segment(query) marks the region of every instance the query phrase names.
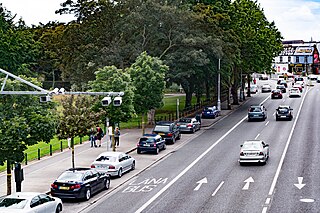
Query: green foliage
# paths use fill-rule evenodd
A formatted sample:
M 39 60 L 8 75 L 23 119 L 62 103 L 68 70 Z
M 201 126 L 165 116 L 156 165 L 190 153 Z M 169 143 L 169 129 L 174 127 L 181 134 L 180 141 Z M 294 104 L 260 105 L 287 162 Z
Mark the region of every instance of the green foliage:
M 57 131 L 57 135 L 59 139 L 75 138 L 77 136 L 83 136 L 88 134 L 88 130 L 98 124 L 99 124 L 101 118 L 104 113 L 103 111 L 94 112 L 93 109 L 94 101 L 91 97 L 85 96 L 79 96 L 71 95 L 61 99 L 62 109 L 59 115 L 59 123 Z
M 132 82 L 134 89 L 134 108 L 137 113 L 144 113 L 152 109 L 158 108 L 162 106 L 163 95 L 163 91 L 165 87 L 165 80 L 164 82 L 165 73 L 168 71 L 169 67 L 163 64 L 161 60 L 147 55 L 144 51 L 137 59 L 135 63 L 131 65 L 131 67 L 127 70 L 130 74 Z
M 106 67 L 99 69 L 95 73 L 96 78 L 94 81 L 90 81 L 89 84 L 91 91 L 98 92 L 124 92 L 124 96 L 122 98 L 122 102 L 121 106 L 114 106 L 111 104 L 106 107 L 102 107 L 100 101 L 97 106 L 105 109 L 106 115 L 110 120 L 113 123 L 125 122 L 132 118 L 133 114 L 135 113 L 133 105 L 133 99 L 134 95 L 133 90 L 131 83 L 130 75 L 122 70 L 118 69 L 114 66 L 106 66 Z
M 4 162 L 8 160 L 11 162 L 21 162 L 24 156 L 23 153 L 27 148 L 27 147 L 35 144 L 41 141 L 49 142 L 55 132 L 55 128 L 56 118 L 53 111 L 54 103 L 39 103 L 39 97 L 31 95 L 0 95 L 0 116 L 1 120 L 0 127 L 0 165 L 3 165 Z M 26 84 L 8 79 L 4 90 L 8 91 L 13 90 L 19 91 L 28 90 L 29 88 Z M 34 79 L 21 76 L 20 77 L 35 84 L 40 84 Z

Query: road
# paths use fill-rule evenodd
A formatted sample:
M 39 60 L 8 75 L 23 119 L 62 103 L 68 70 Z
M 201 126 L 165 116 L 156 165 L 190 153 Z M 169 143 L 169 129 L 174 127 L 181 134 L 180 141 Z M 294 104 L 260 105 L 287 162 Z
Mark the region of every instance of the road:
M 319 114 L 318 110 L 320 84 L 305 89 L 301 98 L 289 98 L 286 93 L 283 99 L 275 100 L 270 100 L 270 93 L 260 93 L 255 95 L 241 107 L 229 116 L 184 143 L 181 147 L 119 187 L 111 192 L 106 194 L 81 211 L 82 212 L 112 212 L 229 212 L 318 212 L 320 208 L 318 200 L 319 194 L 319 173 L 317 166 L 319 160 L 318 130 L 317 132 Z M 240 166 L 237 161 L 239 156 L 240 144 L 247 139 L 261 139 L 270 145 L 270 159 L 266 165 L 252 165 Z M 268 110 L 268 117 L 266 121 L 256 122 L 248 122 L 246 118 L 248 107 L 252 104 L 259 104 L 263 103 Z M 295 118 L 291 121 L 275 121 L 274 113 L 279 104 L 289 104 L 294 110 Z M 275 81 L 269 80 L 268 83 L 275 85 Z

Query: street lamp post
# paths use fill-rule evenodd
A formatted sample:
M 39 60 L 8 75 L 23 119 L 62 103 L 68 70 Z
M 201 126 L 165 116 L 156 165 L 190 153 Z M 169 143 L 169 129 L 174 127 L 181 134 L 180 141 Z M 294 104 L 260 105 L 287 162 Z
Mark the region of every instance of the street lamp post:
M 219 111 L 221 111 L 221 107 L 220 92 L 220 63 L 221 59 L 219 57 L 218 66 L 218 94 L 217 107 Z

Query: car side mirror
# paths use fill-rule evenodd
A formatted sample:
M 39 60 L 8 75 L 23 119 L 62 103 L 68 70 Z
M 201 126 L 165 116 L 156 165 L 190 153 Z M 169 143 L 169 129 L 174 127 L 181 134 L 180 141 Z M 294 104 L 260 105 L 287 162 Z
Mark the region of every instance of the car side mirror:
M 240 145 L 240 147 L 243 147 L 243 145 Z
M 265 144 L 264 147 L 269 147 L 269 144 Z

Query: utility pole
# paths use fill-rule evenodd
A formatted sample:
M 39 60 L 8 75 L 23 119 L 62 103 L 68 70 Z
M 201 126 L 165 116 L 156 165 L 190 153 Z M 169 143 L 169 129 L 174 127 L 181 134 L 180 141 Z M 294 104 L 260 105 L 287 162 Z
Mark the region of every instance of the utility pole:
M 219 111 L 221 111 L 221 107 L 220 92 L 220 86 L 221 88 L 220 83 L 220 59 L 219 57 L 218 66 L 218 94 L 217 107 Z

